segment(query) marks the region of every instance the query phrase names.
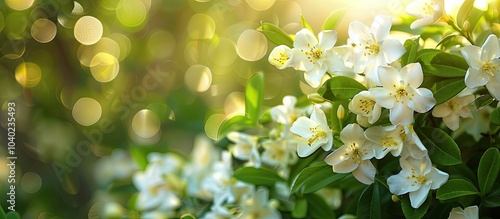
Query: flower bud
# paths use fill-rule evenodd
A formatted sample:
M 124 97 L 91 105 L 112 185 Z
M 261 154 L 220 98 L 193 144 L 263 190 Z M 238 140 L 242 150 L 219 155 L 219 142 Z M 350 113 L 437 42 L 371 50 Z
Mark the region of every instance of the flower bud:
M 391 198 L 393 202 L 398 202 L 399 200 L 398 196 L 394 195 L 392 195 Z
M 314 103 L 321 103 L 325 102 L 325 100 L 320 94 L 316 93 L 313 93 L 308 95 L 308 99 L 312 101 Z
M 338 109 L 337 110 L 337 117 L 340 121 L 341 120 L 345 117 L 345 107 L 344 109 L 343 105 L 339 105 Z
M 468 32 L 470 31 L 470 22 L 466 20 L 463 24 L 463 31 Z

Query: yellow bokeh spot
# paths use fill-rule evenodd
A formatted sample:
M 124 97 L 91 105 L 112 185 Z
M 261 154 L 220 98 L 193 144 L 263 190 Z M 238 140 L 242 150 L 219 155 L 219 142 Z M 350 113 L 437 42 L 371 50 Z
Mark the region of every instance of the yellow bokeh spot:
M 28 172 L 24 174 L 21 180 L 21 186 L 25 192 L 29 193 L 30 194 L 36 193 L 41 188 L 42 182 L 40 175 L 36 174 L 38 173 L 30 172 Z
M 213 40 L 208 49 L 208 55 L 211 60 L 215 63 L 221 66 L 227 66 L 233 64 L 237 56 L 235 43 L 231 40 L 226 38 L 220 38 L 217 40 Z
M 150 138 L 157 134 L 160 129 L 161 125 L 160 118 L 152 111 L 147 109 L 143 109 L 135 114 L 132 121 L 132 128 L 135 134 L 136 134 L 140 137 L 145 138 Z
M 146 19 L 147 13 L 147 9 L 145 4 L 140 0 L 121 0 L 117 7 L 115 12 L 117 18 L 120 23 L 127 27 L 135 27 L 141 25 Z
M 277 0 L 246 0 L 249 6 L 255 10 L 259 11 L 263 11 L 268 9 L 273 6 L 276 1 Z
M 40 67 L 36 64 L 28 62 L 24 62 L 17 66 L 15 73 L 15 77 L 18 83 L 20 84 L 24 87 L 34 87 L 40 82 L 42 74 L 41 71 Z
M 131 43 L 130 39 L 126 36 L 120 33 L 115 33 L 110 35 L 109 34 L 109 38 L 115 42 L 116 42 L 119 48 L 119 57 L 117 57 L 119 61 L 121 61 L 127 57 L 130 52 L 131 48 Z
M 212 75 L 211 71 L 208 67 L 201 65 L 193 65 L 186 71 L 185 78 L 185 83 L 187 87 L 191 90 L 195 92 L 203 92 L 208 90 L 212 82 Z
M 41 43 L 47 43 L 53 40 L 56 35 L 57 31 L 56 25 L 51 21 L 47 19 L 43 18 L 39 19 L 34 22 L 31 28 L 31 34 L 34 39 Z
M 225 119 L 227 117 L 223 114 L 213 114 L 206 120 L 205 125 L 205 132 L 208 137 L 214 140 L 219 140 L 217 139 L 221 136 L 217 136 L 220 126 Z
M 240 57 L 245 60 L 250 61 L 256 61 L 262 58 L 266 54 L 268 45 L 266 37 L 260 32 L 256 30 L 247 30 L 242 33 L 238 39 L 237 44 L 237 52 Z
M 25 10 L 29 8 L 33 5 L 34 1 L 35 0 L 5 0 L 5 2 L 10 8 L 14 10 L 21 11 Z
M 216 24 L 215 26 L 215 21 L 209 16 L 205 14 L 194 14 L 189 21 L 187 29 L 188 31 L 189 36 L 193 39 L 207 39 L 212 38 L 215 32 Z
M 94 44 L 89 46 L 85 45 L 81 45 L 78 49 L 77 53 L 77 57 L 82 65 L 89 67 L 91 66 L 91 62 L 94 57 L 100 52 L 107 53 L 113 56 L 118 60 L 121 56 L 121 48 L 119 44 L 110 38 L 104 37 Z
M 151 36 L 148 41 L 147 45 L 149 50 L 151 54 L 155 55 L 156 58 L 163 59 L 170 57 L 174 51 L 176 47 L 176 41 L 174 35 L 167 31 L 155 31 Z
M 90 64 L 90 68 L 92 75 L 97 81 L 102 82 L 108 82 L 114 79 L 117 75 L 119 71 L 119 62 L 114 56 L 107 53 L 100 52 L 93 57 Z
M 189 43 L 188 43 L 185 48 L 184 51 L 184 57 L 187 64 L 192 65 L 198 63 L 199 59 L 199 53 L 200 53 L 197 41 L 193 41 Z
M 91 45 L 96 43 L 101 39 L 103 32 L 103 26 L 101 22 L 97 18 L 90 16 L 82 16 L 76 23 L 74 27 L 74 36 L 77 41 L 84 45 Z
M 76 122 L 84 126 L 89 126 L 95 124 L 100 118 L 102 114 L 102 110 L 101 106 L 99 102 L 91 98 L 90 98 L 85 97 L 80 99 L 73 105 L 72 114 L 72 115 Z

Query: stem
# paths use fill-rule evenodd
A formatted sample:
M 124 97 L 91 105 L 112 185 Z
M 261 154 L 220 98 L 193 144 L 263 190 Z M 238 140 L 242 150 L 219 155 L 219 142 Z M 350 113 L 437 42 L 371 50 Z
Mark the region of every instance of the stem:
M 474 40 L 473 41 L 472 37 L 469 32 L 464 32 L 461 28 L 456 25 L 454 21 L 450 19 L 449 21 L 448 19 L 448 24 L 452 26 L 454 30 L 455 29 L 458 32 L 464 37 L 472 44 L 470 45 L 475 45 Z

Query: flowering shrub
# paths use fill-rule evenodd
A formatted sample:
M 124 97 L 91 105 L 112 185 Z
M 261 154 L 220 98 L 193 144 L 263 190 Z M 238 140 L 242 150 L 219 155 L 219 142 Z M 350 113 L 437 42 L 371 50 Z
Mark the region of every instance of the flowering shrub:
M 472 1 L 465 1 L 457 15 L 446 15 L 442 1 L 416 1 L 408 4 L 407 13 L 417 18 L 408 28 L 408 38 L 402 41 L 391 35 L 392 18 L 384 15 L 375 16 L 370 27 L 356 20 L 349 25 L 347 44 L 338 45 L 335 28 L 346 10 L 335 11 L 326 20 L 321 31 L 316 35 L 308 23 L 302 18 L 303 29 L 290 35 L 271 23 L 263 23 L 258 29 L 276 46 L 269 54 L 269 63 L 279 69 L 292 68 L 303 73 L 304 82 L 318 91 L 305 97 L 285 96 L 283 104 L 266 109 L 262 105 L 263 100 L 265 73 L 258 73 L 249 79 L 245 94 L 245 115 L 237 115 L 224 121 L 218 130 L 219 148 L 205 140 L 197 140 L 191 159 L 182 159 L 172 154 L 149 154 L 147 164 L 133 176 L 133 183 L 139 192 L 131 201 L 143 215 L 160 215 L 185 218 L 333 218 L 392 218 L 396 217 L 419 218 L 466 217 L 477 218 L 481 215 L 491 215 L 500 205 L 499 154 L 500 110 L 497 101 L 500 96 L 500 45 L 497 36 L 478 29 L 492 24 L 484 17 L 484 12 L 473 7 Z M 440 26 L 440 31 L 425 31 L 432 25 Z M 429 45 L 434 39 L 439 43 Z

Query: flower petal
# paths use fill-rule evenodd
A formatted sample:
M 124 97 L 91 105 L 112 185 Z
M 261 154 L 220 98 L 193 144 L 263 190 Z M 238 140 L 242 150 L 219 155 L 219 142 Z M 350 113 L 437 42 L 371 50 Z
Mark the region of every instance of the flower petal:
M 318 36 L 319 40 L 319 48 L 323 50 L 330 50 L 335 44 L 337 40 L 337 32 L 333 30 L 324 30 L 320 32 Z
M 350 159 L 350 152 L 348 147 L 344 145 L 342 146 L 333 152 L 328 155 L 324 160 L 326 163 L 333 166 Z M 345 155 L 348 154 L 347 156 Z
M 448 105 L 449 101 L 449 100 L 445 102 L 436 106 L 432 111 L 432 116 L 441 118 L 449 115 L 453 112 L 452 111 Z
M 315 65 L 312 69 L 306 72 L 304 72 L 304 78 L 305 80 L 311 87 L 316 88 L 321 84 L 322 79 L 326 72 L 328 67 L 326 66 L 328 65 L 320 65 L 322 66 Z
M 374 19 L 370 29 L 376 42 L 380 42 L 385 40 L 389 34 L 392 24 L 392 20 L 390 16 L 384 15 L 379 15 L 374 18 Z
M 470 88 L 477 88 L 477 87 L 486 85 L 490 80 L 491 79 L 490 76 L 481 69 L 479 70 L 472 68 L 468 68 L 468 69 L 465 76 L 465 84 Z
M 453 131 L 456 131 L 459 127 L 459 119 L 458 115 L 454 114 L 451 114 L 443 118 L 443 121 L 446 125 L 449 128 Z
M 395 68 L 390 66 L 379 66 L 378 68 L 378 72 L 379 80 L 382 85 L 385 89 L 392 89 L 393 85 L 399 85 L 399 84 L 402 79 L 400 72 Z
M 405 125 L 403 126 L 410 125 L 413 121 L 413 113 L 414 113 L 413 109 L 412 109 L 406 105 L 400 103 L 396 103 L 392 109 L 390 111 L 390 115 L 389 115 L 391 123 L 394 125 Z
M 422 69 L 420 63 L 410 63 L 401 69 L 400 74 L 401 72 L 401 77 L 404 82 L 409 83 L 412 88 L 419 88 L 423 81 L 423 74 Z
M 380 87 L 376 87 L 374 88 L 370 88 L 369 90 L 373 95 L 376 98 L 377 104 L 385 108 L 389 109 L 393 108 L 396 101 L 395 97 L 393 95 L 389 95 L 390 91 L 386 89 Z
M 486 87 L 491 95 L 495 98 L 495 99 L 500 100 L 500 82 L 499 82 L 495 80 L 490 80 L 486 85 Z
M 299 157 L 306 157 L 310 155 L 316 151 L 319 147 L 321 145 L 317 144 L 314 144 L 310 146 L 309 146 L 307 141 L 304 139 L 300 139 L 297 146 L 297 152 Z
M 433 98 L 433 94 L 429 89 L 425 88 L 419 88 L 414 92 L 415 96 L 413 97 L 413 101 L 409 101 L 408 104 L 409 107 L 420 113 L 424 113 L 430 110 L 435 105 L 436 101 L 434 97 Z
M 401 172 L 396 175 L 392 175 L 387 179 L 387 183 L 389 187 L 390 192 L 397 195 L 401 195 L 406 193 L 415 191 L 419 189 L 419 186 L 412 181 L 408 180 L 407 176 L 411 176 L 411 172 L 407 172 L 403 169 Z
M 357 169 L 355 169 L 352 173 L 355 178 L 362 183 L 368 185 L 372 184 L 374 181 L 375 176 L 376 172 L 376 168 L 373 165 L 369 160 L 365 160 L 359 165 Z
M 464 57 L 469 66 L 475 69 L 479 69 L 482 68 L 483 63 L 480 58 L 481 56 L 481 48 L 473 45 L 466 45 L 461 51 L 462 56 Z
M 295 39 L 293 44 L 294 46 L 294 48 L 296 48 L 300 50 L 309 50 L 312 46 L 316 46 L 318 44 L 318 40 L 316 38 L 311 32 L 309 29 L 305 28 L 303 28 L 303 29 L 296 33 Z
M 358 21 L 355 21 L 350 23 L 348 30 L 348 34 L 350 39 L 356 44 L 363 43 L 368 42 L 366 41 L 372 42 L 373 40 L 370 30 L 366 25 Z
M 394 39 L 390 38 L 385 40 L 384 41 L 381 46 L 381 52 L 383 52 L 384 58 L 386 63 L 391 63 L 399 59 L 406 51 L 406 50 L 399 40 Z
M 354 142 L 355 142 L 359 145 L 362 145 L 366 140 L 364 136 L 364 130 L 358 124 L 354 123 L 350 124 L 349 124 L 341 131 L 340 136 L 340 138 L 344 144 L 348 144 Z
M 291 132 L 305 139 L 309 139 L 311 138 L 313 134 L 311 130 L 309 129 L 318 126 L 318 123 L 308 118 L 303 116 L 304 117 L 299 117 L 292 125 L 290 129 Z
M 481 55 L 480 59 L 484 62 L 492 60 L 500 57 L 500 46 L 498 40 L 498 39 L 494 34 L 490 34 L 483 45 L 481 49 Z
M 344 161 L 332 166 L 333 171 L 337 173 L 350 173 L 356 169 L 360 165 L 353 159 L 348 159 Z
M 432 168 L 429 174 L 426 175 L 427 178 L 432 179 L 432 181 L 430 189 L 437 189 L 444 184 L 448 180 L 449 176 L 448 174 L 436 168 L 432 167 Z
M 423 203 L 426 199 L 428 195 L 430 189 L 430 185 L 427 185 L 423 184 L 419 189 L 413 192 L 410 192 L 409 194 L 411 205 L 414 208 L 419 208 Z

